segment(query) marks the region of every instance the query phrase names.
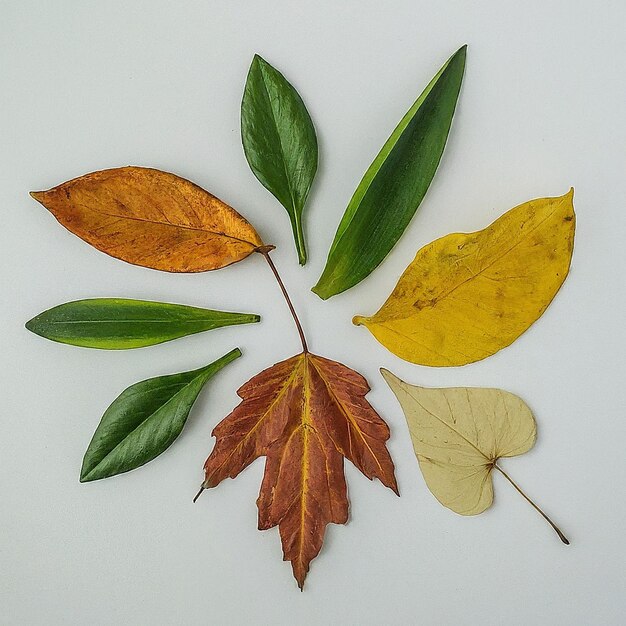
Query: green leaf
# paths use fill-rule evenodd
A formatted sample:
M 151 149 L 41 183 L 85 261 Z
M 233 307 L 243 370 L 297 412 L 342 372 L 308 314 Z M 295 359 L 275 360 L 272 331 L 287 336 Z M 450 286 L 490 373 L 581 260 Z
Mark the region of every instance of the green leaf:
M 318 148 L 315 130 L 305 105 L 298 93 L 282 74 L 259 56 L 255 55 L 248 73 L 241 108 L 241 128 L 243 148 L 249 165 L 256 177 L 278 200 L 285 208 L 289 214 L 300 264 L 304 265 L 307 259 L 303 232 L 302 213 L 317 169 L 318 159 Z
M 219 327 L 260 321 L 259 315 L 217 311 L 175 304 L 116 298 L 96 298 L 66 303 L 47 310 L 26 323 L 26 328 L 32 332 L 53 341 L 84 347 L 114 350 L 135 348 L 153 345 Z
M 132 470 L 154 459 L 168 448 L 180 434 L 195 400 L 206 382 L 221 369 L 241 355 L 240 349 L 236 348 L 208 366 L 192 371 L 152 378 L 135 384 L 126 389 L 106 410 L 84 456 L 80 478 L 81 483 L 109 477 Z
M 365 174 L 348 205 L 334 238 L 323 273 L 313 291 L 324 300 L 357 284 L 371 273 L 383 260 L 401 236 L 420 204 L 435 174 L 443 152 L 453 117 L 465 67 L 466 46 L 462 46 L 443 66 L 399 123 Z

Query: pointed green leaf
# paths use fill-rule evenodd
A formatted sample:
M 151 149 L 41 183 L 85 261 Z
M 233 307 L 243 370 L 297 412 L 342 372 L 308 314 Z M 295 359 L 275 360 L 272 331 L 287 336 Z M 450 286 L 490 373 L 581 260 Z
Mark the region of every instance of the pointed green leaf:
M 244 152 L 250 167 L 257 178 L 278 200 L 285 208 L 289 215 L 301 266 L 306 262 L 306 252 L 303 232 L 302 213 L 317 169 L 318 159 L 318 148 L 315 130 L 307 109 L 298 93 L 282 74 L 259 56 L 255 55 L 248 73 L 241 109 L 241 129 Z
M 466 46 L 462 46 L 445 64 L 399 123 L 365 174 L 348 205 L 334 238 L 323 273 L 313 291 L 324 299 L 345 291 L 367 277 L 383 260 L 401 236 L 420 204 L 434 176 L 444 149 L 454 113 L 465 67 Z
M 118 298 L 96 298 L 66 303 L 47 310 L 26 323 L 26 328 L 32 332 L 53 341 L 84 347 L 114 350 L 135 348 L 153 345 L 219 327 L 260 321 L 259 315 L 217 311 L 175 304 Z
M 85 482 L 106 478 L 134 469 L 152 460 L 166 450 L 180 434 L 195 400 L 206 382 L 218 371 L 241 355 L 240 349 L 236 348 L 208 366 L 192 371 L 152 378 L 135 384 L 126 389 L 106 410 L 96 430 L 83 459 L 80 481 Z

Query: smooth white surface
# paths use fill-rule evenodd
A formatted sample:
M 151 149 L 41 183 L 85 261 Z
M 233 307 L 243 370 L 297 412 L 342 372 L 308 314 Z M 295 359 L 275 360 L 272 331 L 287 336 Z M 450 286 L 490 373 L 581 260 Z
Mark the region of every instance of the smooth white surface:
M 457 624 L 618 624 L 624 621 L 624 500 L 626 399 L 624 379 L 625 95 L 624 1 L 467 1 L 165 2 L 18 2 L 0 1 L 0 191 L 2 272 L 2 415 L 0 421 L 0 623 L 11 625 L 327 624 L 356 625 Z M 297 336 L 273 279 L 259 256 L 218 272 L 190 276 L 170 275 L 127 265 L 101 254 L 61 228 L 27 193 L 94 170 L 127 164 L 148 165 L 189 177 L 239 209 L 277 249 L 274 257 L 302 317 L 313 350 L 360 370 L 372 384 L 369 400 L 389 422 L 401 499 L 345 463 L 352 508 L 349 525 L 329 527 L 322 555 L 314 561 L 304 593 L 299 593 L 282 555 L 277 531 L 257 532 L 255 502 L 263 470 L 262 460 L 191 505 L 212 442 L 211 428 L 237 404 L 236 388 L 255 373 L 298 350 Z M 543 318 L 512 346 L 482 362 L 461 368 L 433 369 L 406 364 L 387 352 L 364 329 L 351 326 L 352 315 L 375 312 L 419 247 L 448 231 L 481 229 L 504 211 L 532 197 L 563 193 L 576 188 L 577 236 L 571 275 Z M 541 518 L 497 475 L 495 507 L 479 517 L 463 519 L 437 504 L 419 473 L 401 410 L 377 371 L 383 365 L 410 382 L 436 386 L 498 386 L 523 396 L 537 416 L 540 437 L 534 451 L 502 464 L 573 539 L 564 547 Z M 444 160 L 419 213 L 388 259 L 370 278 L 345 294 L 324 303 L 309 291 L 319 276 L 338 221 L 355 186 L 393 127 L 446 58 L 463 43 L 469 43 L 465 83 Z M 255 51 L 282 70 L 303 96 L 318 129 L 322 161 L 305 220 L 311 262 L 298 267 L 286 213 L 250 173 L 239 142 L 239 105 L 248 65 Z M 238 344 L 246 354 L 209 383 L 179 441 L 160 458 L 133 473 L 89 485 L 77 482 L 82 455 L 104 409 L 123 388 L 138 380 L 204 365 Z M 220 330 L 152 348 L 123 352 L 85 350 L 48 342 L 28 333 L 22 325 L 32 316 L 63 301 L 96 296 L 124 296 L 262 313 L 262 324 Z

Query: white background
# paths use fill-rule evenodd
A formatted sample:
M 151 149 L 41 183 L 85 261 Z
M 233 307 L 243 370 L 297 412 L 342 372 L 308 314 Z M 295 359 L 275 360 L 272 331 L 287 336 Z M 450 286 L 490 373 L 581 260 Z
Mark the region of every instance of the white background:
M 626 399 L 624 375 L 625 97 L 624 1 L 398 1 L 26 2 L 0 2 L 0 183 L 2 307 L 2 413 L 0 417 L 0 622 L 11 625 L 286 624 L 396 625 L 415 624 L 617 624 L 624 621 L 624 499 Z M 312 350 L 362 371 L 373 386 L 368 398 L 389 423 L 401 499 L 346 464 L 352 512 L 347 526 L 331 526 L 301 594 L 282 555 L 277 530 L 257 532 L 255 502 L 263 470 L 262 460 L 192 504 L 212 442 L 211 428 L 237 404 L 236 389 L 252 375 L 299 350 L 297 335 L 271 275 L 260 256 L 214 273 L 180 276 L 138 268 L 107 257 L 64 230 L 28 194 L 93 170 L 129 164 L 152 166 L 188 177 L 239 209 L 277 249 L 274 256 L 302 316 Z M 578 222 L 572 272 L 545 315 L 511 347 L 480 363 L 460 368 L 434 369 L 403 363 L 378 344 L 365 328 L 351 326 L 352 315 L 374 313 L 420 246 L 449 232 L 481 229 L 506 210 L 532 197 L 563 194 L 573 185 Z M 495 476 L 496 504 L 483 515 L 465 519 L 442 507 L 428 491 L 419 472 L 402 412 L 377 371 L 383 365 L 408 381 L 433 386 L 497 386 L 523 396 L 538 417 L 539 440 L 532 452 L 502 465 L 561 525 L 573 542 L 569 548 L 500 476 Z M 417 216 L 384 264 L 359 286 L 324 303 L 312 293 L 340 217 L 360 178 L 392 129 L 445 59 L 463 43 L 469 43 L 466 76 L 450 138 L 439 172 Z M 285 211 L 251 174 L 240 146 L 239 105 L 248 66 L 255 51 L 284 72 L 301 93 L 317 126 L 322 158 L 305 219 L 311 262 L 299 268 Z M 127 385 L 151 376 L 187 370 L 210 362 L 237 344 L 245 354 L 208 384 L 179 440 L 155 462 L 125 475 L 82 486 L 77 482 L 82 456 L 104 409 Z M 126 352 L 85 350 L 48 342 L 25 331 L 24 322 L 44 309 L 70 300 L 100 296 L 134 297 L 261 313 L 262 324 L 220 330 L 156 347 Z

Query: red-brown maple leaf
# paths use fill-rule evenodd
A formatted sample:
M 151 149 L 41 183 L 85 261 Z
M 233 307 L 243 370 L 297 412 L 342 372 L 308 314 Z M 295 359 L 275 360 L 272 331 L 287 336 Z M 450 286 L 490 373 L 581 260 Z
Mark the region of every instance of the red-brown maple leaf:
M 263 530 L 278 525 L 285 559 L 291 561 L 294 575 L 301 590 L 311 561 L 321 550 L 326 526 L 330 523 L 346 523 L 349 506 L 343 469 L 343 457 L 347 458 L 370 479 L 376 478 L 398 494 L 393 464 L 385 444 L 389 436 L 389 428 L 364 397 L 370 389 L 366 380 L 358 373 L 342 364 L 304 351 L 265 370 L 243 385 L 237 392 L 243 401 L 212 431 L 217 441 L 205 464 L 204 488 L 214 487 L 227 477 L 233 478 L 258 457 L 267 456 L 265 471 L 258 500 L 259 529 Z

